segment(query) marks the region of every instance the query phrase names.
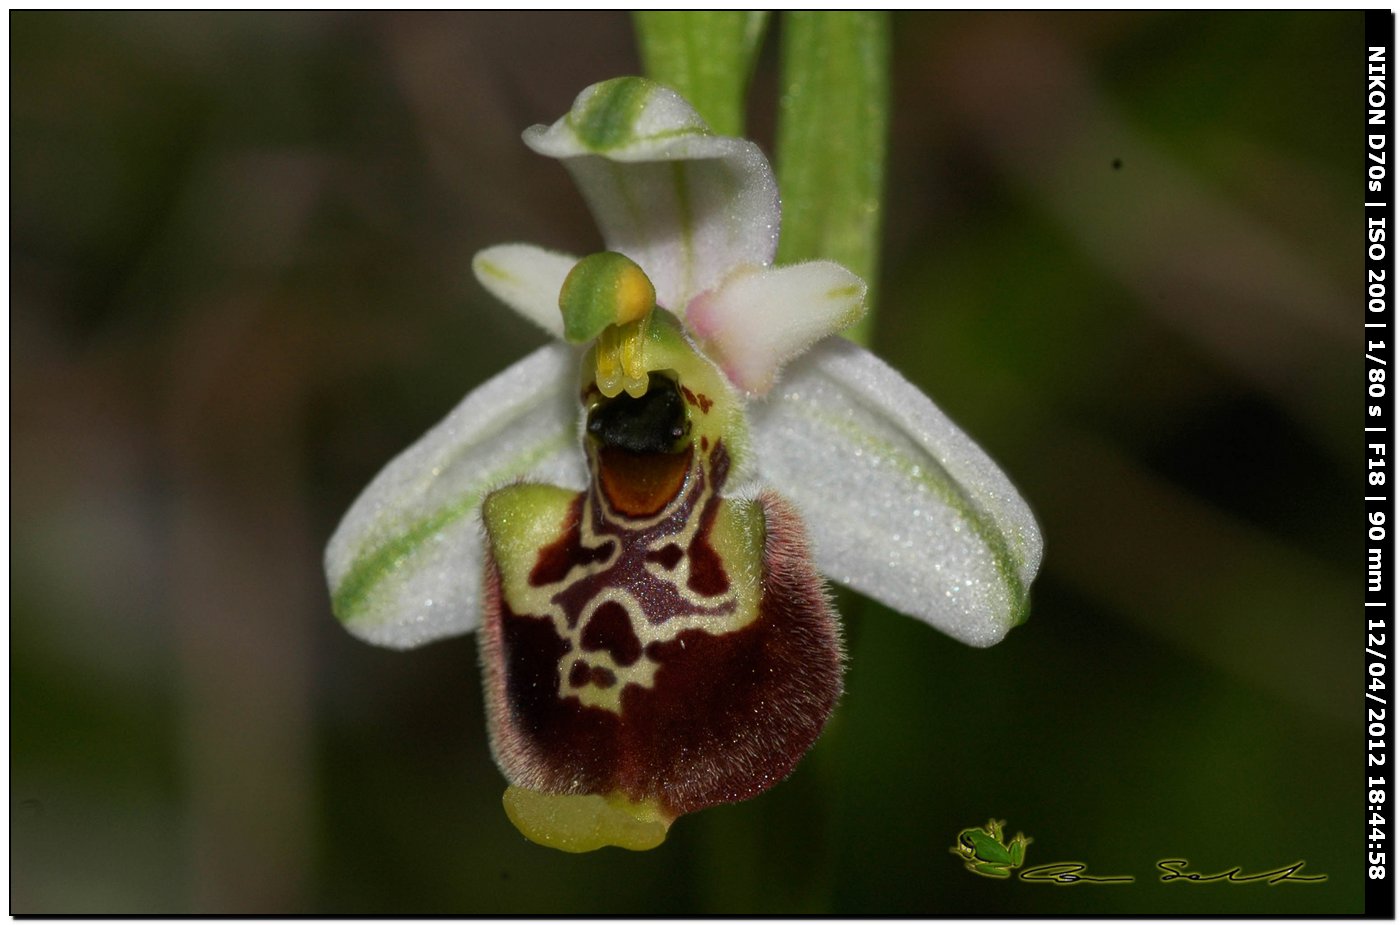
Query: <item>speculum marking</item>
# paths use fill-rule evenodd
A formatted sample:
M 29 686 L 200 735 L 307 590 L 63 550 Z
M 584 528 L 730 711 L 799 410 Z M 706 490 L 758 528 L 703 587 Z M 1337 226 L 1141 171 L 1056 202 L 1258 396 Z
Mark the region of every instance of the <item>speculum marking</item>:
M 641 655 L 641 644 L 634 631 L 626 610 L 615 601 L 607 601 L 599 607 L 584 627 L 581 639 L 582 648 L 586 651 L 607 651 L 617 664 L 625 667 L 634 664 Z
M 647 552 L 646 561 L 657 563 L 668 571 L 674 570 L 684 553 L 680 546 L 675 543 L 670 543 L 658 549 Z
M 674 500 L 649 521 L 641 521 L 611 506 L 604 465 L 588 490 L 570 501 L 556 538 L 539 549 L 527 578 L 528 592 L 512 602 L 519 619 L 544 621 L 556 634 L 554 696 L 588 712 L 599 710 L 621 716 L 626 710 L 626 690 L 653 688 L 661 660 L 646 656 L 659 639 L 663 643 L 702 625 L 715 634 L 738 614 L 739 601 L 720 551 L 711 540 L 723 501 L 719 493 L 729 474 L 729 455 L 722 441 L 714 441 L 709 452 L 698 454 L 693 443 L 675 457 L 688 461 Z M 644 456 L 604 446 L 600 450 Z M 533 659 L 524 651 L 516 650 L 515 657 Z
M 581 539 L 581 519 L 584 497 L 580 494 L 570 507 L 566 520 L 566 528 L 558 540 L 539 550 L 535 564 L 528 577 L 529 584 L 536 587 L 543 587 L 561 582 L 575 566 L 585 566 L 606 561 L 612 551 L 614 541 L 608 540 L 592 548 L 583 546 Z

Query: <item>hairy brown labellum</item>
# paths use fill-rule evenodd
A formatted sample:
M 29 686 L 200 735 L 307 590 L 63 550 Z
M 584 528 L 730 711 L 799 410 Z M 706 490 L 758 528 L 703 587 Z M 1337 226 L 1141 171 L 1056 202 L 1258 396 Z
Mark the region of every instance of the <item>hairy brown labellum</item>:
M 557 632 L 555 616 L 517 611 L 502 593 L 502 577 L 494 558 L 487 565 L 487 605 L 482 639 L 493 746 L 507 777 L 524 787 L 555 793 L 622 793 L 634 801 L 655 800 L 672 816 L 751 797 L 787 776 L 817 738 L 842 689 L 839 633 L 819 577 L 811 567 L 801 523 L 787 502 L 769 491 L 756 502 L 762 513 L 765 537 L 759 569 L 762 591 L 754 620 L 739 628 L 717 633 L 698 625 L 670 634 L 667 624 L 692 622 L 707 615 L 703 600 L 655 578 L 627 596 L 628 606 L 612 597 L 619 562 L 625 570 L 659 550 L 677 547 L 663 540 L 656 549 L 631 537 L 621 541 L 634 547 L 616 558 L 613 568 L 557 592 L 569 627 L 582 623 L 577 645 Z M 578 569 L 585 572 L 594 556 L 578 542 L 579 523 L 573 518 L 563 535 Z M 622 677 L 650 676 L 649 683 L 618 683 Z M 595 655 L 623 672 L 598 664 Z M 606 705 L 596 694 L 610 694 Z
M 753 796 L 786 777 L 820 734 L 841 690 L 841 635 L 795 508 L 769 490 L 750 501 L 723 496 L 746 427 L 735 394 L 681 336 L 673 320 L 660 318 L 643 347 L 651 369 L 644 393 L 607 396 L 588 378 L 580 394 L 587 410 L 584 445 L 592 478 L 583 493 L 540 484 L 519 484 L 490 493 L 482 509 L 488 537 L 481 642 L 492 748 L 512 787 L 504 799 L 512 819 L 530 838 L 575 852 L 610 844 L 652 848 L 679 814 Z
M 492 743 L 499 764 L 515 788 L 542 794 L 593 795 L 644 808 L 665 825 L 681 814 L 754 796 L 786 777 L 815 741 L 840 695 L 842 663 L 839 627 L 810 555 L 802 521 L 790 504 L 772 491 L 746 501 L 721 495 L 732 466 L 720 408 L 705 391 L 654 377 L 646 397 L 595 397 L 585 440 L 593 478 L 582 494 L 544 485 L 516 485 L 491 494 L 483 510 L 489 536 L 481 642 Z

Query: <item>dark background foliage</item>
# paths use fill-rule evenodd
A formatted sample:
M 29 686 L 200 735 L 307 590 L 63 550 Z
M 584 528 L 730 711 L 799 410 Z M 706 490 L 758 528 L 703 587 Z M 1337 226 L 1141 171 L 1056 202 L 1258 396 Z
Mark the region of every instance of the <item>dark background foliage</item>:
M 639 68 L 624 14 L 11 14 L 11 911 L 788 913 L 1359 912 L 1363 877 L 1359 306 L 1362 22 L 1360 13 L 1114 13 L 897 16 L 888 217 L 875 348 L 930 394 L 1007 468 L 1041 518 L 1048 550 L 1029 621 L 993 650 L 970 650 L 915 622 L 843 593 L 851 657 L 847 695 L 822 742 L 792 778 L 760 799 L 683 818 L 661 850 L 565 856 L 523 842 L 500 811 L 501 780 L 485 743 L 474 640 L 464 637 L 405 654 L 373 649 L 347 636 L 330 617 L 318 558 L 340 514 L 384 462 L 541 336 L 479 290 L 468 267 L 477 248 L 516 239 L 584 253 L 600 242 L 564 171 L 518 143 L 524 126 L 557 118 L 585 84 Z M 1035 838 L 1028 861 L 1083 860 L 1091 873 L 1135 875 L 1132 886 L 1061 887 L 975 878 L 948 851 L 957 832 L 994 816 Z M 1172 856 L 1202 871 L 1268 869 L 1303 859 L 1324 884 L 1159 884 L 1153 862 Z M 777 68 L 771 40 L 755 81 L 750 130 L 770 144 Z

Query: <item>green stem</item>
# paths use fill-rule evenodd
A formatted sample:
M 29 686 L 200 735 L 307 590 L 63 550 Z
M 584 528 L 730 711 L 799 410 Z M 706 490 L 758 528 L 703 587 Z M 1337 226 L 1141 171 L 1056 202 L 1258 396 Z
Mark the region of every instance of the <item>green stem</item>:
M 816 259 L 831 259 L 844 265 L 868 281 L 867 316 L 846 335 L 859 343 L 867 343 L 873 328 L 888 125 L 890 32 L 887 12 L 787 12 L 782 19 L 782 77 L 777 139 L 777 172 L 783 199 L 783 225 L 777 261 L 784 264 Z
M 736 136 L 744 134 L 745 96 L 768 15 L 760 11 L 639 11 L 633 14 L 646 76 L 675 90 L 688 100 L 716 133 Z

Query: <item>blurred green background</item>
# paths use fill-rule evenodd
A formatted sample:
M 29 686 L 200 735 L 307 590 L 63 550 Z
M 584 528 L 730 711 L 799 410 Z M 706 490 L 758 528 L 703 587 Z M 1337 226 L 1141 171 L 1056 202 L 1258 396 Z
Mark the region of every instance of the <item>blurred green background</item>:
M 1029 622 L 992 650 L 975 650 L 843 592 L 851 657 L 847 693 L 823 740 L 791 779 L 756 800 L 683 818 L 658 851 L 565 856 L 524 842 L 499 809 L 503 783 L 487 752 L 474 640 L 463 637 L 406 654 L 376 650 L 343 633 L 330 614 L 318 559 L 340 515 L 379 468 L 478 384 L 543 339 L 472 281 L 470 255 L 489 244 L 520 239 L 581 253 L 600 241 L 564 171 L 519 143 L 522 128 L 559 117 L 585 84 L 640 69 L 625 14 L 11 14 L 11 912 L 618 913 L 809 912 L 918 914 L 1360 912 L 1363 886 L 1360 321 L 1361 13 L 902 14 L 894 20 L 892 141 L 877 350 L 939 402 L 1002 463 L 1039 515 L 1048 547 Z M 1082 860 L 1091 874 L 1136 876 L 1133 885 L 1066 887 L 976 878 L 948 851 L 958 831 L 994 816 L 1034 838 L 1027 863 Z M 1173 856 L 1203 872 L 1271 869 L 1301 859 L 1325 884 L 1159 884 L 1153 862 Z M 771 151 L 778 62 L 771 33 L 751 98 L 750 132 Z

